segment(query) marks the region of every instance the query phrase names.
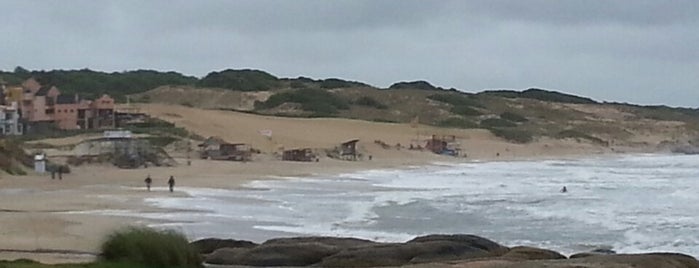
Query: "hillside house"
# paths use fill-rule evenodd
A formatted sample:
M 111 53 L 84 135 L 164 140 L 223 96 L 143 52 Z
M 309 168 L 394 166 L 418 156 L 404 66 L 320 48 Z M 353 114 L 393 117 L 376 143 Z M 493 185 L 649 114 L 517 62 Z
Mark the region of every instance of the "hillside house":
M 70 95 L 62 94 L 55 86 L 42 86 L 39 82 L 32 78 L 22 82 L 21 91 L 19 95 L 16 89 L 5 90 L 7 100 L 19 99 L 19 108 L 22 120 L 27 123 L 26 129 L 46 129 L 55 128 L 63 130 L 86 129 L 94 129 L 111 128 L 115 127 L 115 100 L 107 95 L 105 95 L 93 101 L 82 99 L 77 95 Z
M 23 126 L 20 120 L 19 110 L 16 102 L 12 102 L 12 105 L 0 105 L 0 136 L 22 135 L 23 131 Z

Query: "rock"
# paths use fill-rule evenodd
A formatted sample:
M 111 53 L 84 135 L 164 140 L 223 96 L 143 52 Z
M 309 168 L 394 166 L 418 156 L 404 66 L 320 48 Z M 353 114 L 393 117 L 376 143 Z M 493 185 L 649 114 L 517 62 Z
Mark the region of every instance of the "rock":
M 510 249 L 510 251 L 505 254 L 500 258 L 510 260 L 534 260 L 557 259 L 566 259 L 565 256 L 557 252 L 550 250 L 531 247 L 518 246 Z
M 208 254 L 213 252 L 218 249 L 223 248 L 252 248 L 258 245 L 250 241 L 240 240 L 226 239 L 206 238 L 189 243 L 197 248 L 200 254 Z
M 661 253 L 653 253 L 649 254 L 629 254 L 607 255 L 601 255 L 572 259 L 548 260 L 533 260 L 518 262 L 503 263 L 502 260 L 480 260 L 471 262 L 467 261 L 458 263 L 452 263 L 451 267 L 468 268 L 699 268 L 699 262 L 693 257 L 681 254 Z
M 419 263 L 438 262 L 500 256 L 509 250 L 507 248 L 487 239 L 470 235 L 430 235 L 432 236 L 419 237 L 405 243 L 382 244 L 378 245 L 347 249 L 326 258 L 318 265 L 324 267 L 364 267 L 387 266 L 398 266 Z
M 310 243 L 317 243 L 344 248 L 360 247 L 364 246 L 380 244 L 373 241 L 361 239 L 352 238 L 332 237 L 312 237 L 301 237 L 283 238 L 271 239 L 264 242 L 263 245 L 278 244 L 287 244 Z
M 425 236 L 417 237 L 407 242 L 408 243 L 412 243 L 430 241 L 451 241 L 468 244 L 469 246 L 482 249 L 486 251 L 491 252 L 497 255 L 502 255 L 509 251 L 509 248 L 508 248 L 488 239 L 473 235 L 462 234 L 448 235 L 442 235 L 439 234 L 435 235 L 429 235 Z
M 574 258 L 580 258 L 593 256 L 604 255 L 612 255 L 617 253 L 614 250 L 601 248 L 599 249 L 595 249 L 589 252 L 585 252 L 573 254 L 569 258 L 573 259 Z
M 339 252 L 341 248 L 320 243 L 312 242 L 302 242 L 300 243 L 277 243 L 265 244 L 249 249 L 219 249 L 206 258 L 206 263 L 214 264 L 235 265 L 262 266 L 308 266 L 319 262 L 326 257 Z
M 209 254 L 204 258 L 204 262 L 210 264 L 218 264 L 222 265 L 234 263 L 240 255 L 243 255 L 248 252 L 251 248 L 220 248 Z

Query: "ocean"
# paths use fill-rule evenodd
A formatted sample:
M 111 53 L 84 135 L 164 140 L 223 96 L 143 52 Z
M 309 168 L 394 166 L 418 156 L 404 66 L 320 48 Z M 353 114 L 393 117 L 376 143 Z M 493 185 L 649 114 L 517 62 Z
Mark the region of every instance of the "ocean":
M 388 242 L 406 241 L 420 235 L 433 234 L 475 234 L 508 246 L 525 245 L 546 248 L 569 254 L 603 248 L 625 253 L 668 251 L 699 256 L 699 156 L 679 155 L 623 155 L 564 160 L 450 163 L 436 163 L 432 165 L 397 169 L 373 170 L 330 176 L 253 181 L 240 190 L 228 190 L 180 187 L 175 190 L 187 192 L 191 197 L 146 198 L 147 203 L 156 207 L 182 210 L 174 213 L 151 213 L 140 216 L 168 221 L 154 227 L 179 229 L 192 239 L 208 237 L 241 239 L 259 242 L 275 237 L 311 235 L 334 236 L 348 236 Z M 569 192 L 559 191 L 565 186 Z

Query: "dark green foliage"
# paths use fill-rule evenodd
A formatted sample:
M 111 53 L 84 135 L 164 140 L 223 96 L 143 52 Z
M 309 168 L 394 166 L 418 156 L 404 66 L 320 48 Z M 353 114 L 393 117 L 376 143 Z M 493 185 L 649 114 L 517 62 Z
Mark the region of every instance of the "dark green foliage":
M 442 90 L 441 88 L 433 86 L 429 82 L 419 80 L 421 81 L 402 82 L 398 82 L 393 84 L 388 88 L 391 89 L 410 89 L 431 90 Z
M 276 77 L 264 71 L 247 69 L 243 70 L 236 70 L 229 69 L 219 72 L 211 72 L 201 79 L 197 85 L 203 87 L 214 87 L 244 91 L 260 91 L 269 90 L 280 86 L 280 80 Z
M 399 123 L 398 121 L 386 119 L 379 118 L 375 118 L 371 120 L 374 122 L 385 123 Z
M 150 267 L 201 267 L 201 258 L 196 250 L 189 243 L 185 236 L 179 233 L 172 231 L 159 231 L 145 227 L 130 227 L 111 234 L 101 246 L 102 258 L 107 261 L 133 263 L 146 265 Z
M 478 116 L 483 114 L 483 113 L 469 106 L 464 105 L 460 105 L 458 106 L 454 106 L 449 110 L 453 113 L 458 115 L 467 116 Z
M 524 98 L 535 99 L 543 101 L 555 102 L 564 103 L 587 104 L 596 104 L 597 102 L 589 98 L 581 97 L 573 95 L 558 92 L 532 88 L 521 92 L 510 90 L 501 90 L 485 91 L 478 94 L 498 96 L 508 98 Z
M 497 118 L 490 118 L 483 120 L 482 120 L 479 125 L 485 128 L 494 128 L 511 127 L 515 127 L 518 125 L 509 121 Z
M 190 77 L 174 72 L 161 72 L 149 70 L 141 70 L 109 73 L 93 71 L 88 69 L 70 70 L 32 71 L 31 76 L 35 77 L 42 85 L 52 85 L 58 87 L 62 94 L 79 94 L 84 97 L 89 98 L 97 98 L 103 94 L 107 94 L 113 97 L 118 101 L 123 102 L 126 95 L 143 92 L 162 85 L 192 85 L 198 80 L 194 77 Z
M 326 89 L 341 88 L 362 87 L 368 87 L 369 85 L 360 82 L 352 81 L 348 81 L 335 78 L 328 78 L 330 79 L 321 80 L 320 83 L 320 87 Z
M 438 122 L 437 125 L 441 127 L 460 128 L 478 128 L 477 124 L 469 120 L 463 118 L 455 117 L 451 117 L 449 118 L 448 118 Z
M 278 106 L 284 103 L 299 103 L 304 111 L 312 112 L 314 116 L 319 117 L 326 116 L 330 116 L 338 113 L 338 110 L 348 109 L 349 105 L 347 101 L 328 91 L 320 89 L 299 89 L 301 90 L 283 92 L 272 95 L 266 102 L 256 102 L 255 108 L 259 110 L 270 109 Z
M 583 139 L 588 140 L 593 143 L 601 145 L 608 145 L 608 142 L 601 139 L 582 132 L 575 130 L 563 130 L 556 135 L 556 138 L 562 139 L 567 138 L 572 138 L 578 140 Z
M 379 109 L 386 109 L 389 107 L 388 106 L 371 97 L 367 96 L 364 96 L 359 98 L 353 102 L 354 104 L 364 106 L 371 107 Z
M 33 165 L 33 158 L 25 153 L 21 146 L 21 144 L 19 141 L 7 139 L 2 139 L 0 142 L 0 169 L 10 174 L 19 175 L 26 175 L 26 173 L 21 166 L 30 167 Z
M 124 127 L 125 130 L 129 130 L 136 134 L 149 134 L 157 136 L 172 137 L 189 137 L 192 135 L 184 128 L 178 127 L 173 123 L 163 120 L 155 118 L 149 118 L 144 122 L 140 123 L 136 123 L 130 124 Z
M 500 118 L 513 122 L 527 122 L 528 120 L 528 119 L 521 115 L 510 112 L 503 112 L 505 113 L 500 114 Z
M 459 94 L 434 94 L 426 97 L 429 99 L 449 104 L 456 106 L 467 106 L 482 107 L 482 105 L 473 97 L 469 95 Z
M 44 264 L 30 260 L 24 259 L 20 259 L 12 261 L 0 261 L 0 268 L 156 268 L 139 264 L 127 263 L 103 262 L 82 263 L 78 264 Z
M 513 129 L 507 128 L 509 129 L 497 128 L 489 128 L 489 131 L 498 137 L 502 138 L 511 142 L 520 143 L 525 143 L 532 142 L 533 138 L 532 134 L 526 131 L 522 130 Z

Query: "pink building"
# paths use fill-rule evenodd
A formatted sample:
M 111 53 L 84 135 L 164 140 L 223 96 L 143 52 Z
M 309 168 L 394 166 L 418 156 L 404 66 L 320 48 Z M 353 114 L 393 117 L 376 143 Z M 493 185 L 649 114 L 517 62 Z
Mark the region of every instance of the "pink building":
M 115 101 L 106 94 L 96 100 L 92 101 L 88 100 L 81 100 L 78 95 L 63 95 L 56 87 L 50 86 L 42 86 L 34 79 L 32 78 L 25 81 L 22 85 L 22 101 L 20 106 L 22 114 L 22 118 L 27 122 L 28 126 L 37 125 L 53 125 L 59 129 L 68 130 L 80 129 L 113 128 L 115 125 Z

